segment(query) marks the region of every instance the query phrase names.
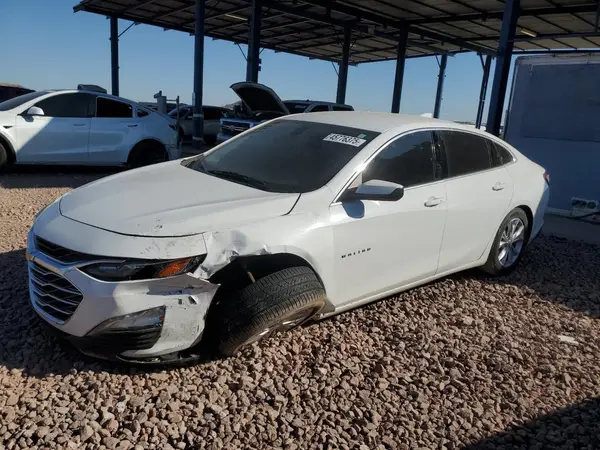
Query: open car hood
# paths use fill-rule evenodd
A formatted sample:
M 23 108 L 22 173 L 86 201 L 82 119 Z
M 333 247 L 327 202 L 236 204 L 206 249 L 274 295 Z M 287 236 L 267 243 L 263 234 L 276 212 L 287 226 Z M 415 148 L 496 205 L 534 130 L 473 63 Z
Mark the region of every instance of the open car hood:
M 239 82 L 230 86 L 233 91 L 239 96 L 242 101 L 251 112 L 260 112 L 264 111 L 277 112 L 286 115 L 291 114 L 278 95 L 270 88 L 264 85 L 258 83 L 244 82 Z

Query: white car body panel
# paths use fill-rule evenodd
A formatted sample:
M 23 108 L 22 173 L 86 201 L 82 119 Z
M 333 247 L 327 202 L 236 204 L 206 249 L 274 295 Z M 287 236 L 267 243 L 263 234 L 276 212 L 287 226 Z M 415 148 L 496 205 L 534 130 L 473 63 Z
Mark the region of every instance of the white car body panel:
M 304 120 L 373 130 L 382 133 L 363 148 L 324 187 L 302 194 L 282 194 L 267 192 L 197 172 L 172 161 L 107 177 L 68 193 L 41 213 L 34 224 L 28 240 L 29 264 L 37 258 L 44 267 L 67 278 L 85 294 L 82 305 L 64 325 L 40 313 L 53 326 L 75 336 L 83 336 L 104 320 L 117 315 L 143 311 L 154 305 L 165 305 L 167 309 L 164 336 L 152 349 L 127 353 L 130 358 L 162 355 L 187 348 L 202 336 L 204 316 L 217 289 L 208 279 L 237 257 L 283 253 L 299 256 L 312 267 L 325 287 L 328 303 L 319 315 L 326 317 L 455 272 L 484 264 L 499 226 L 507 213 L 516 207 L 531 209 L 533 238 L 540 232 L 550 191 L 543 177 L 544 170 L 498 138 L 457 124 L 425 118 L 388 114 L 339 112 L 300 114 L 277 120 Z M 337 200 L 373 156 L 391 140 L 414 130 L 447 129 L 472 132 L 501 144 L 513 154 L 514 161 L 496 169 L 408 188 L 401 199 L 395 202 L 363 201 L 351 207 Z M 33 235 L 77 252 L 123 258 L 174 259 L 206 254 L 206 258 L 193 273 L 168 278 L 134 282 L 108 283 L 96 280 L 71 267 L 66 267 L 46 257 L 35 245 Z M 492 186 L 499 181 L 506 183 L 503 189 L 493 191 Z M 207 154 L 238 139 L 239 135 L 211 150 Z
M 17 153 L 17 162 L 44 163 L 48 162 L 61 163 L 77 163 L 84 164 L 88 162 L 88 144 L 91 120 L 87 118 L 56 118 L 40 116 L 30 117 L 24 117 L 17 115 L 15 124 Z
M 137 117 L 137 104 L 128 100 L 95 92 L 67 90 L 49 92 L 8 111 L 0 111 L 0 124 L 12 123 L 12 127 L 7 129 L 0 126 L 0 138 L 7 140 L 15 156 L 15 164 L 32 164 L 123 165 L 127 160 L 129 153 L 137 143 L 145 139 L 155 140 L 163 144 L 172 159 L 179 159 L 182 151 L 178 146 L 176 130 L 169 127 L 170 120 L 151 110 L 142 109 L 149 113 L 143 117 Z M 133 118 L 66 117 L 30 116 L 23 114 L 30 108 L 51 97 L 76 93 L 88 94 L 125 103 L 131 106 L 133 113 Z

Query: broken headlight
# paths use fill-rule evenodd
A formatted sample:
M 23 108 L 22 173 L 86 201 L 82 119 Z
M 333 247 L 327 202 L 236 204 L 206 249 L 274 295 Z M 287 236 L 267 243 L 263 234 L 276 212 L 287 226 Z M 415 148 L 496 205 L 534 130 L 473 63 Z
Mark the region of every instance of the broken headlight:
M 80 268 L 80 270 L 96 279 L 103 281 L 131 281 L 148 279 L 165 278 L 193 271 L 201 264 L 206 255 L 172 260 L 151 261 L 133 260 L 94 263 Z

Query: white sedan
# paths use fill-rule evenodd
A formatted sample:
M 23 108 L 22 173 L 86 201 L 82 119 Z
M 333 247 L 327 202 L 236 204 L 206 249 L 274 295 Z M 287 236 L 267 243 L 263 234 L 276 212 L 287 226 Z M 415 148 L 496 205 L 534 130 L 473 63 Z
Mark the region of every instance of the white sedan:
M 28 236 L 28 251 L 31 303 L 36 312 L 84 352 L 106 358 L 141 361 L 167 361 L 193 358 L 199 345 L 211 345 L 223 355 L 232 355 L 245 345 L 308 320 L 327 317 L 467 268 L 480 267 L 493 275 L 505 275 L 516 267 L 526 248 L 542 228 L 549 192 L 549 178 L 544 170 L 497 137 L 455 123 L 396 114 L 331 112 L 287 116 L 259 125 L 198 156 L 113 175 L 67 193 L 40 213 Z
M 59 91 L 38 91 L 16 97 L 0 103 L 0 167 L 9 163 L 23 164 L 98 165 L 117 166 L 122 165 L 139 166 L 180 158 L 176 128 L 168 117 L 159 114 L 125 99 L 92 91 L 76 90 Z

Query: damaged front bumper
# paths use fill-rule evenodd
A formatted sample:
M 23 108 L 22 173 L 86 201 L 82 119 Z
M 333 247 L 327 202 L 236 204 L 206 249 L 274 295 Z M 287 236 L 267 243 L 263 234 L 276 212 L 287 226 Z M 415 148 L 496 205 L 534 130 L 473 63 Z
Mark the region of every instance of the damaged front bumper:
M 195 347 L 201 340 L 209 307 L 218 286 L 188 273 L 167 278 L 120 282 L 108 282 L 96 280 L 78 269 L 78 264 L 63 264 L 48 256 L 35 247 L 33 235 L 30 231 L 27 248 L 30 300 L 31 304 L 39 316 L 82 352 L 96 357 L 136 361 L 142 361 L 174 354 Z

